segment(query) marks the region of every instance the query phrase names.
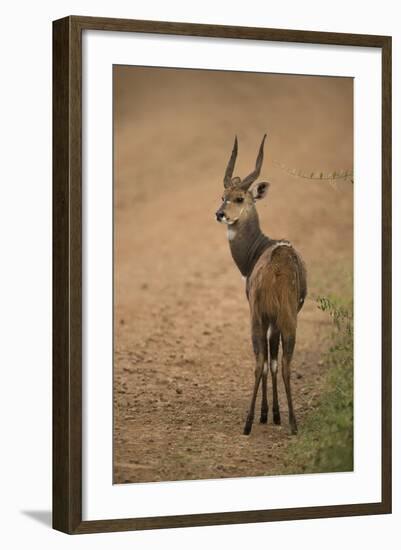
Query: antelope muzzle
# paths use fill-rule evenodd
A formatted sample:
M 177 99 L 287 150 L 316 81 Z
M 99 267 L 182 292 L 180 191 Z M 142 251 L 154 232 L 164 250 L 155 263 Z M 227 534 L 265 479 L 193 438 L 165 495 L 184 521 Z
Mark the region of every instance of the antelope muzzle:
M 222 222 L 224 220 L 225 216 L 224 210 L 221 208 L 219 208 L 216 212 L 216 219 L 218 222 Z

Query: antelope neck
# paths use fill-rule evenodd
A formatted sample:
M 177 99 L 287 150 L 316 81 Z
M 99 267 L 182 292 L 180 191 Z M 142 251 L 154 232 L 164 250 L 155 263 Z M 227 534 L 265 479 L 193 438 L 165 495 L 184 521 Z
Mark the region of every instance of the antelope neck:
M 258 214 L 254 208 L 244 221 L 237 221 L 235 225 L 228 227 L 229 244 L 233 259 L 241 273 L 244 277 L 248 277 L 251 273 L 257 261 L 266 248 L 272 245 L 274 241 L 262 233 L 260 228 Z

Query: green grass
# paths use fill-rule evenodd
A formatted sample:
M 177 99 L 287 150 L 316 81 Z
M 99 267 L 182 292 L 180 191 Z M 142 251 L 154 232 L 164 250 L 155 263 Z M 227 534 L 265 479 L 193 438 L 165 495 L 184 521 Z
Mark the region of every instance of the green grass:
M 324 390 L 315 408 L 308 414 L 301 427 L 298 437 L 293 440 L 288 448 L 288 473 L 340 472 L 353 470 L 353 323 L 352 304 L 342 303 L 338 298 L 318 297 L 316 306 L 323 311 L 327 312 L 333 320 L 333 331 L 332 344 L 325 358 L 325 362 L 329 367 Z

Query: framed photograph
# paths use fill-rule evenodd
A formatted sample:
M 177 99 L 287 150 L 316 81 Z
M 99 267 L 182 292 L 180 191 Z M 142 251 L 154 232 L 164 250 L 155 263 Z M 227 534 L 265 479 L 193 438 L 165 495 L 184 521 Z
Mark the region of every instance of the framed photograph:
M 391 37 L 379 36 L 82 17 L 72 16 L 53 22 L 53 335 L 53 528 L 70 534 L 391 513 Z

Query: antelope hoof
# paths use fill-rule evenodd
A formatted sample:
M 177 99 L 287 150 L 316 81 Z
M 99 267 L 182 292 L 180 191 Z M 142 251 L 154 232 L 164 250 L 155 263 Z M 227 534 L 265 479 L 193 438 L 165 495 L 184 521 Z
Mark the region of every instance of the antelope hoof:
M 245 435 L 249 435 L 251 432 L 252 428 L 253 420 L 247 420 L 244 429 L 243 434 Z
M 278 411 L 274 412 L 273 413 L 273 421 L 275 425 L 280 425 L 281 423 L 281 421 L 280 412 L 276 412 Z
M 268 419 L 268 414 L 266 410 L 266 412 L 262 411 L 264 412 L 261 412 L 260 421 L 261 424 L 266 424 Z

